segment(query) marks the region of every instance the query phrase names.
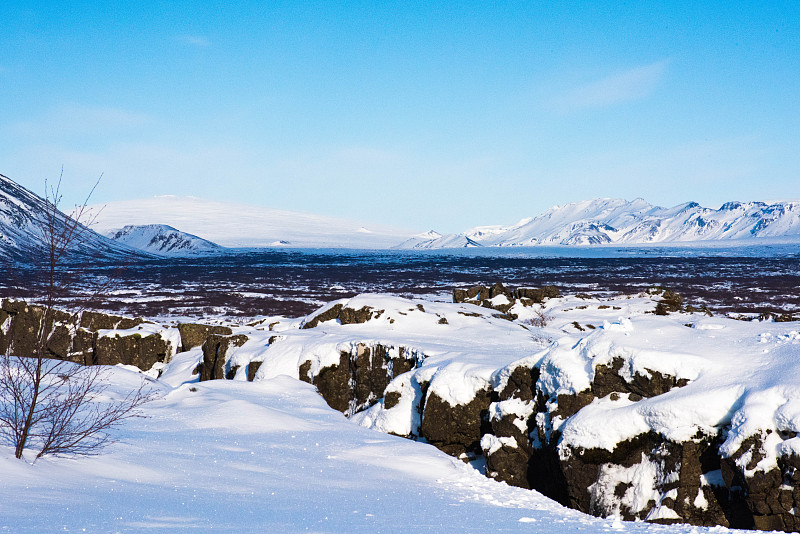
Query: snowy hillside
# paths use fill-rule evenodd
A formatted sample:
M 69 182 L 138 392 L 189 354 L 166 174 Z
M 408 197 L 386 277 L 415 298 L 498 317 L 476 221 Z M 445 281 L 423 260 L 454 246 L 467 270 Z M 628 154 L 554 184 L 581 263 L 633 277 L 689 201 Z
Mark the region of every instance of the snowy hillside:
M 191 234 L 187 234 L 167 225 L 154 224 L 139 226 L 127 225 L 120 230 L 108 233 L 108 237 L 116 241 L 137 249 L 156 254 L 174 256 L 189 255 L 219 251 L 223 248 L 212 242 Z
M 693 201 L 670 208 L 654 206 L 641 199 L 630 201 L 619 199 L 596 199 L 555 207 L 536 217 L 524 219 L 511 226 L 492 226 L 476 227 L 461 234 L 417 238 L 403 242 L 398 248 L 450 248 L 466 246 L 510 246 L 687 243 L 709 241 L 721 241 L 767 239 L 800 241 L 800 201 L 767 204 L 762 202 L 729 202 L 717 209 L 704 208 Z
M 98 231 L 108 232 L 129 225 L 165 224 L 204 238 L 226 247 L 310 247 L 387 248 L 409 238 L 414 232 L 337 218 L 237 204 L 210 201 L 192 197 L 159 196 L 146 199 L 112 202 L 105 205 L 98 218 Z
M 42 244 L 42 237 L 38 221 L 43 220 L 47 212 L 45 200 L 6 177 L 0 174 L 0 257 L 16 261 L 29 261 L 35 259 Z M 124 244 L 116 242 L 82 226 L 80 244 L 73 252 L 98 257 L 127 257 L 141 253 Z M 59 220 L 62 225 L 66 218 L 65 214 L 59 214 Z

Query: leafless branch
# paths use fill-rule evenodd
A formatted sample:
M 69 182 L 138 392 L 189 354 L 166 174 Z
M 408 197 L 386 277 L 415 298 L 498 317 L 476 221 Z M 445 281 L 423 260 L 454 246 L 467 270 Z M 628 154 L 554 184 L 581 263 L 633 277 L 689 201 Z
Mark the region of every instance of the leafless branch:
M 49 347 L 60 329 L 70 330 L 73 335 L 79 324 L 78 306 L 72 301 L 72 313 L 57 312 L 54 307 L 58 296 L 69 298 L 72 288 L 67 277 L 69 270 L 63 264 L 65 258 L 85 245 L 91 231 L 89 227 L 95 220 L 88 203 L 100 180 L 95 183 L 84 201 L 67 216 L 60 211 L 62 172 L 54 186 L 45 183 L 45 208 L 36 221 L 43 256 L 38 263 L 43 269 L 46 278 L 41 310 L 36 327 L 36 338 L 33 355 L 15 355 L 10 352 L 0 356 L 0 439 L 14 446 L 16 458 L 22 458 L 24 450 L 37 450 L 36 459 L 46 455 L 95 455 L 112 440 L 109 432 L 127 419 L 139 415 L 138 407 L 153 398 L 144 385 L 117 401 L 104 402 L 98 398 L 108 389 L 107 370 L 101 367 L 83 367 L 70 362 L 50 359 Z M 90 297 L 95 298 L 109 287 L 101 284 Z

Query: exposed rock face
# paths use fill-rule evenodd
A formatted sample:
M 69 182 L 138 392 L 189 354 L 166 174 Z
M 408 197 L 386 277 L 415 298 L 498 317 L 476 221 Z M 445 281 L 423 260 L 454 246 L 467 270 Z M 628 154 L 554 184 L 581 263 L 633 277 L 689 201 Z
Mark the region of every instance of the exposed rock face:
M 125 330 L 133 328 L 147 322 L 140 318 L 128 318 L 110 315 L 92 311 L 85 311 L 80 314 L 80 327 L 91 331 L 95 331 L 103 329 L 114 329 Z
M 489 416 L 490 432 L 483 437 L 481 443 L 487 462 L 487 475 L 511 485 L 531 489 L 529 467 L 537 451 L 529 436 L 534 429 L 535 419 L 529 416 L 537 410 L 537 401 L 536 384 L 539 378 L 539 370 L 534 367 L 517 366 L 512 370 L 505 386 L 497 394 L 497 401 L 490 405 Z M 533 462 L 535 466 L 542 462 Z
M 232 329 L 222 326 L 214 326 L 192 323 L 183 323 L 178 325 L 178 329 L 180 334 L 183 351 L 187 351 L 195 347 L 201 346 L 211 334 L 226 336 L 232 335 Z
M 470 452 L 480 452 L 480 444 L 481 436 L 486 433 L 488 424 L 488 409 L 491 402 L 491 396 L 490 391 L 486 390 L 477 393 L 473 400 L 468 403 L 454 406 L 441 398 L 434 392 L 428 393 L 424 406 L 422 422 L 420 428 L 420 436 L 444 452 L 456 456 Z
M 226 364 L 230 358 L 229 351 L 242 346 L 249 339 L 244 335 L 228 335 L 210 334 L 202 345 L 203 360 L 199 367 L 200 381 L 218 379 L 233 378 L 227 374 L 231 371 L 231 367 L 226 369 Z
M 339 362 L 335 365 L 325 367 L 313 376 L 311 372 L 311 361 L 305 361 L 299 368 L 300 379 L 316 386 L 322 396 L 331 407 L 349 416 L 372 405 L 384 396 L 386 387 L 392 379 L 416 367 L 418 361 L 425 357 L 403 347 L 388 347 L 378 344 L 370 346 L 360 343 L 350 352 L 341 352 Z
M 144 370 L 150 369 L 157 362 L 166 362 L 171 354 L 171 348 L 169 342 L 158 335 L 152 334 L 144 337 L 138 334 L 131 335 L 110 337 L 104 336 L 95 338 L 94 355 L 91 363 L 97 365 L 115 365 L 119 363 L 127 365 L 132 365 Z
M 263 362 L 259 361 L 252 361 L 248 364 L 247 375 L 247 380 L 252 382 L 255 378 L 257 372 Z
M 680 379 L 649 369 L 649 377 L 635 372 L 631 381 L 627 381 L 619 374 L 625 362 L 618 357 L 612 360 L 611 366 L 603 365 L 596 366 L 595 376 L 591 389 L 591 394 L 595 397 L 602 398 L 614 392 L 634 395 L 634 400 L 656 396 L 667 392 L 676 387 L 682 387 L 688 384 L 688 379 Z
M 48 340 L 46 348 L 48 357 L 54 357 L 60 359 L 68 359 L 71 337 L 70 332 L 75 330 L 78 318 L 61 310 L 52 310 L 45 326 L 42 323 L 45 318 L 45 308 L 41 306 L 29 305 L 24 302 L 3 299 L 0 305 L 0 353 L 11 353 L 23 356 L 35 356 L 43 330 Z
M 46 339 L 46 357 L 88 365 L 134 365 L 144 370 L 149 369 L 157 362 L 165 362 L 178 347 L 172 347 L 170 341 L 157 334 L 142 335 L 136 332 L 109 336 L 100 334 L 100 330 L 128 330 L 136 328 L 146 322 L 140 318 L 134 319 L 88 311 L 77 314 L 72 314 L 59 310 L 50 310 L 45 325 L 45 307 L 4 299 L 0 306 L 0 353 L 10 353 L 18 356 L 31 357 L 36 355 L 39 338 L 43 331 Z
M 343 307 L 343 304 L 337 304 L 325 311 L 320 313 L 315 316 L 310 320 L 303 325 L 303 329 L 307 329 L 314 328 L 321 322 L 325 322 L 331 320 L 337 319 Z
M 778 467 L 765 471 L 758 470 L 757 465 L 764 457 L 763 442 L 766 437 L 765 433 L 760 436 L 754 436 L 746 440 L 739 449 L 729 458 L 723 459 L 721 473 L 727 488 L 740 486 L 747 512 L 751 513 L 754 529 L 765 530 L 800 531 L 800 518 L 794 514 L 800 507 L 800 457 L 792 454 L 778 458 Z

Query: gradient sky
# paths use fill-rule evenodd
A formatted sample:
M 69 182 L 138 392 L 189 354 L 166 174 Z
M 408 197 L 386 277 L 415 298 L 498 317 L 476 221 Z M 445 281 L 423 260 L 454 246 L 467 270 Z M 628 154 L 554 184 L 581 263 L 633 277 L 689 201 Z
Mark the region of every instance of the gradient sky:
M 188 195 L 352 218 L 419 230 L 460 231 L 478 224 L 509 224 L 558 204 L 596 197 L 642 198 L 667 207 L 690 199 L 715 208 L 727 200 L 800 199 L 800 1 L 751 2 L 419 2 L 27 2 L 21 0 L 0 5 L 0 172 L 39 193 L 64 168 L 65 203 L 79 202 L 100 174 L 104 177 L 92 200 L 102 202 L 167 194 Z

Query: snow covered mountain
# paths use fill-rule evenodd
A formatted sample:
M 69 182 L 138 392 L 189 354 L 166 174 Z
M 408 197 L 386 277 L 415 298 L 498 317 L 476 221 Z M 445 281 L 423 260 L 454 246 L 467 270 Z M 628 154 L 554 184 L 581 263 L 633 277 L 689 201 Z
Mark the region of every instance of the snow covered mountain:
M 128 225 L 117 231 L 106 234 L 113 240 L 144 251 L 162 255 L 179 256 L 220 251 L 224 249 L 220 245 L 194 235 L 182 232 L 168 225 L 153 224 L 140 226 Z
M 226 247 L 319 247 L 375 249 L 388 248 L 408 239 L 414 232 L 385 226 L 367 225 L 361 222 L 331 217 L 238 204 L 210 201 L 192 197 L 180 197 L 167 195 L 144 199 L 114 202 L 105 205 L 99 215 L 97 225 L 98 231 L 108 232 L 129 225 L 148 225 L 157 223 L 171 226 L 212 241 Z
M 460 234 L 417 236 L 400 244 L 397 248 L 432 249 L 477 246 L 512 246 L 680 243 L 761 239 L 765 238 L 800 241 L 800 201 L 786 201 L 769 204 L 762 202 L 729 202 L 717 209 L 706 208 L 691 202 L 668 208 L 652 205 L 641 199 L 630 201 L 619 199 L 596 199 L 555 207 L 536 217 L 524 219 L 511 226 L 483 226 L 474 228 Z
M 9 261 L 30 261 L 35 259 L 42 249 L 42 239 L 39 221 L 44 220 L 47 213 L 47 205 L 45 200 L 0 173 L 0 257 Z M 81 234 L 71 252 L 79 254 L 105 258 L 129 257 L 142 253 L 122 243 L 118 243 L 87 228 L 82 226 Z M 65 223 L 67 216 L 59 212 L 58 219 L 61 224 Z

